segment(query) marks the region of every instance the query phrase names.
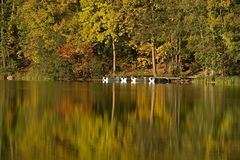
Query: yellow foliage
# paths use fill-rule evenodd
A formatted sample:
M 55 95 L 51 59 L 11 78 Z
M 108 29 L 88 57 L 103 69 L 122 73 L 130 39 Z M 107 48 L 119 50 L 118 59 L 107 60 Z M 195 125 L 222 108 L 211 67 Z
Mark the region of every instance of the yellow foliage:
M 169 52 L 171 48 L 172 47 L 170 42 L 167 42 L 165 43 L 156 49 L 156 58 L 158 62 L 163 62 L 166 58 L 167 57 Z
M 146 43 L 144 44 L 143 44 L 139 46 L 138 46 L 137 50 L 140 52 L 145 53 L 150 53 L 151 51 L 151 44 L 150 43 Z
M 145 57 L 138 57 L 137 59 L 139 66 L 141 66 L 145 67 L 151 64 L 151 62 L 149 58 Z

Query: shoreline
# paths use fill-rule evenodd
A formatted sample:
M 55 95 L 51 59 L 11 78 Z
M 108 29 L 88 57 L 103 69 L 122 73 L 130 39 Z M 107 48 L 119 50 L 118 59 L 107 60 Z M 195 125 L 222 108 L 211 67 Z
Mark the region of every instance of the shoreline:
M 169 76 L 170 77 L 164 76 L 166 78 L 172 79 L 172 81 L 168 83 L 173 84 L 220 84 L 225 85 L 223 84 L 230 85 L 240 85 L 240 76 L 216 76 L 214 81 L 213 82 L 212 77 L 208 76 L 202 76 L 196 77 L 198 76 L 180 77 L 182 76 L 177 77 L 173 77 Z M 67 78 L 61 79 L 54 79 L 40 78 L 38 79 L 32 78 L 33 79 L 21 78 L 5 79 L 7 81 L 42 81 L 69 82 L 102 82 L 102 78 L 105 77 L 121 77 L 119 76 L 104 76 L 102 77 L 87 78 L 83 78 L 65 79 Z M 146 76 L 135 76 L 138 77 L 146 77 Z M 4 80 L 1 76 L 1 78 L 0 80 L 2 81 Z M 131 77 L 129 76 L 120 76 L 123 77 Z M 191 79 L 188 81 L 184 81 L 188 79 Z M 160 78 L 160 76 L 158 77 L 154 77 L 156 78 Z M 151 77 L 152 76 L 148 76 L 147 77 Z

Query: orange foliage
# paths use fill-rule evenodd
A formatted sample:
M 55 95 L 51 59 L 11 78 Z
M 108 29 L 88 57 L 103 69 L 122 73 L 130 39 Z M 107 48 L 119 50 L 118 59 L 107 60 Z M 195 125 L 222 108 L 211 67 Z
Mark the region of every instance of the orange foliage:
M 61 56 L 62 57 L 67 58 L 71 58 L 69 57 L 74 54 L 78 54 L 78 50 L 77 50 L 76 46 L 75 46 L 71 43 L 67 43 L 63 44 L 60 48 L 59 46 L 56 50 L 57 54 L 58 52 Z
M 85 56 L 87 60 L 91 60 L 93 58 L 94 54 L 94 47 L 96 47 L 92 44 L 88 44 L 86 45 L 82 45 L 81 48 L 82 55 L 83 53 L 84 55 Z
M 55 50 L 61 57 L 65 59 L 69 62 L 71 62 L 73 57 L 73 55 L 84 55 L 86 61 L 92 60 L 91 59 L 94 55 L 94 45 L 90 44 L 84 45 L 79 46 L 81 47 L 77 47 L 72 43 L 66 43 L 64 44 L 60 47 L 56 48 Z

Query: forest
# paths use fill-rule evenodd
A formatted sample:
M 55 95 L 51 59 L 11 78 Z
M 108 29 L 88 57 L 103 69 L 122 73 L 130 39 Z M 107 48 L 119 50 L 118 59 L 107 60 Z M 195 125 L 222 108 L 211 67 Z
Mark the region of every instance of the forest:
M 240 74 L 240 0 L 66 0 L 1 0 L 0 17 L 0 31 L 1 35 L 0 44 L 0 73 L 2 79 L 12 75 L 16 79 L 41 79 L 64 80 L 72 80 L 82 78 L 96 78 L 105 75 L 128 75 L 141 76 L 146 75 L 157 76 L 161 75 L 176 76 L 186 76 L 199 74 L 207 76 L 212 75 L 228 76 Z

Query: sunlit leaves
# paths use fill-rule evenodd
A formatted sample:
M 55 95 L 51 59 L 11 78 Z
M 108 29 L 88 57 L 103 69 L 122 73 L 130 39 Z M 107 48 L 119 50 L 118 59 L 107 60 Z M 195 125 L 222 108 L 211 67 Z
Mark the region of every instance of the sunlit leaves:
M 14 55 L 16 61 L 22 60 L 26 57 L 34 64 L 39 63 L 40 57 L 43 57 L 46 50 L 51 54 L 67 55 L 69 62 L 76 60 L 70 56 L 82 56 L 89 53 L 84 53 L 81 46 L 88 45 L 94 45 L 93 55 L 92 59 L 101 59 L 106 56 L 109 62 L 115 53 L 120 56 L 118 60 L 125 61 L 125 57 L 133 56 L 131 63 L 135 63 L 140 59 L 145 58 L 150 60 L 151 50 L 144 51 L 145 57 L 142 56 L 143 51 L 139 50 L 142 46 L 146 46 L 153 42 L 152 47 L 160 53 L 156 58 L 158 62 L 173 68 L 182 68 L 185 62 L 197 62 L 201 69 L 207 69 L 214 70 L 219 74 L 235 74 L 231 71 L 236 69 L 231 64 L 237 64 L 240 58 L 239 50 L 240 46 L 239 37 L 240 23 L 239 12 L 240 8 L 237 1 L 227 0 L 222 0 L 218 1 L 212 0 L 179 0 L 175 1 L 171 0 L 113 0 L 71 0 L 67 1 L 63 0 L 46 1 L 30 0 L 5 0 L 3 7 L 3 15 L 1 29 L 2 36 L 1 45 L 2 45 L 1 52 L 7 55 Z M 6 61 L 7 65 L 11 66 L 13 57 Z M 171 44 L 166 49 L 164 44 Z M 73 64 L 80 67 L 82 64 Z M 17 70 L 17 68 L 12 67 L 12 70 Z

